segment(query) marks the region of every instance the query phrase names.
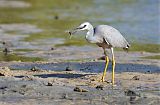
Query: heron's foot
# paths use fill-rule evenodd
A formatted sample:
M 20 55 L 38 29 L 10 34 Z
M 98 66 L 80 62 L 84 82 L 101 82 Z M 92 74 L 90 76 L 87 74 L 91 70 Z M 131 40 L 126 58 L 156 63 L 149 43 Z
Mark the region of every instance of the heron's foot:
M 116 84 L 112 84 L 111 82 L 112 88 L 118 86 Z

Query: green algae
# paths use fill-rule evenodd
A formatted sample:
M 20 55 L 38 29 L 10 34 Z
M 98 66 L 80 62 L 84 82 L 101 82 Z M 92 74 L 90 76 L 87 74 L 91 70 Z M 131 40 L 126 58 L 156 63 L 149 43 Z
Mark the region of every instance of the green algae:
M 77 39 L 79 38 L 75 38 L 73 39 L 65 39 L 67 40 L 63 43 L 61 44 L 56 44 L 55 47 L 69 46 L 80 46 L 89 45 L 93 45 L 88 43 L 88 42 L 81 38 Z
M 160 55 L 156 55 L 154 56 L 149 56 L 143 57 L 141 58 L 148 59 L 160 59 Z
M 136 52 L 134 51 L 139 52 L 137 51 L 144 52 L 156 53 L 160 53 L 160 45 L 158 44 L 152 44 L 138 43 L 131 43 L 131 45 L 129 49 L 127 50 L 130 52 Z M 119 48 L 115 48 L 115 50 L 119 51 L 123 51 L 123 49 Z
M 21 56 L 14 54 L 7 54 L 7 55 L 3 53 L 0 53 L 0 61 L 15 61 L 28 62 L 42 61 L 44 61 L 44 59 L 39 57 L 29 57 Z
M 22 52 L 20 51 L 26 52 L 35 51 L 35 48 L 34 50 L 32 49 L 16 49 L 13 51 L 17 51 Z
M 144 44 L 138 43 L 135 43 L 131 44 L 131 46 L 129 50 L 130 51 L 141 51 L 155 53 L 160 53 L 160 45 L 158 44 L 146 44 L 142 43 Z

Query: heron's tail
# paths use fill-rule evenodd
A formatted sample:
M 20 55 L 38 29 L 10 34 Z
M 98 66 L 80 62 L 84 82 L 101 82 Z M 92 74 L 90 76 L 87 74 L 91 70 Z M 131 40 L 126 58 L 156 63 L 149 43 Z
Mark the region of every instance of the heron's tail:
M 126 44 L 128 45 L 122 49 L 127 52 L 129 51 L 130 44 Z

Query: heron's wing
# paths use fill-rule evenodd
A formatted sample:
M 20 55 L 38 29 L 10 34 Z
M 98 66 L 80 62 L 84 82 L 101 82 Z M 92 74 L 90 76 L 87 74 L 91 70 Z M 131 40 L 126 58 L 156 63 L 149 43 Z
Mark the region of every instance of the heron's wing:
M 96 35 L 101 36 L 99 37 L 103 37 L 107 44 L 108 44 L 114 47 L 120 47 L 127 48 L 125 47 L 129 46 L 129 44 L 126 40 L 121 34 L 119 31 L 112 27 L 107 25 L 101 25 L 97 27 L 96 27 L 95 31 Z

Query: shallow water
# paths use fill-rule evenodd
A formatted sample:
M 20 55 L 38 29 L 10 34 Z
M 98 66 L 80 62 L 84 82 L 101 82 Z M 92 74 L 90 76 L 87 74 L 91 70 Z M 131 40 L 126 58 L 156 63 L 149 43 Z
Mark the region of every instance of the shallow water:
M 64 0 L 61 1 L 57 0 L 52 1 L 50 0 L 23 0 L 18 3 L 18 1 L 14 2 L 5 0 L 5 3 L 1 2 L 0 9 L 1 14 L 0 15 L 0 42 L 4 41 L 10 44 L 9 48 L 18 53 L 25 55 L 24 52 L 28 54 L 28 51 L 38 51 L 48 50 L 53 47 L 59 47 L 75 45 L 76 46 L 82 46 L 87 44 L 84 38 L 84 35 L 74 35 L 73 39 L 69 40 L 67 30 L 71 29 L 76 26 L 85 21 L 90 21 L 95 26 L 99 24 L 107 24 L 112 26 L 116 28 L 126 37 L 129 42 L 133 43 L 131 51 L 144 51 L 159 52 L 159 45 L 154 44 L 160 44 L 160 33 L 158 29 L 158 4 L 159 4 L 158 0 L 137 0 L 133 1 L 127 0 L 119 0 L 115 1 L 103 0 L 86 0 L 84 3 L 80 0 L 73 1 L 75 0 L 66 1 Z M 141 47 L 139 43 L 146 43 Z M 28 55 L 33 55 L 32 52 Z M 148 46 L 146 47 L 142 48 L 144 46 Z M 0 45 L 2 48 L 3 49 L 2 45 Z M 155 49 L 151 48 L 155 47 Z M 152 46 L 149 48 L 147 47 Z
M 39 68 L 37 69 L 48 70 L 61 71 L 65 71 L 68 66 L 71 70 L 73 70 L 87 72 L 98 73 L 103 72 L 104 66 L 105 66 L 103 62 L 89 62 L 81 63 L 73 62 L 71 63 L 49 63 L 41 64 L 33 63 L 29 64 L 25 63 L 17 64 L 13 64 L 9 66 L 11 68 L 9 69 L 24 70 L 29 70 L 33 68 L 34 67 Z M 150 65 L 136 64 L 121 64 L 117 63 L 116 66 L 116 72 L 135 72 L 152 73 L 159 73 L 160 71 L 159 67 L 157 66 Z M 110 62 L 108 69 L 108 71 L 111 71 L 112 67 L 111 63 Z

